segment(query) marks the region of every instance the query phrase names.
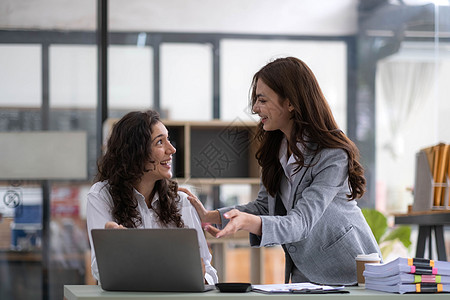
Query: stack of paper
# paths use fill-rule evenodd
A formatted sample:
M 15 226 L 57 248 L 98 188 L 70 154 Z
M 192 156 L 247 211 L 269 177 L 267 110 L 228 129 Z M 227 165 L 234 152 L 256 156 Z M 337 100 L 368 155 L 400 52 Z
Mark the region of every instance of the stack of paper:
M 439 292 L 450 292 L 450 262 L 444 261 L 437 261 L 420 258 L 398 258 L 390 262 L 382 264 L 366 264 L 364 273 L 365 281 L 365 288 L 370 289 L 403 294 L 404 293 L 416 293 Z
M 252 290 L 256 292 L 267 293 L 287 293 L 310 294 L 338 293 L 349 293 L 348 291 L 344 290 L 344 286 L 331 286 L 319 285 L 308 282 L 304 282 L 302 283 L 276 284 L 256 285 L 252 285 Z

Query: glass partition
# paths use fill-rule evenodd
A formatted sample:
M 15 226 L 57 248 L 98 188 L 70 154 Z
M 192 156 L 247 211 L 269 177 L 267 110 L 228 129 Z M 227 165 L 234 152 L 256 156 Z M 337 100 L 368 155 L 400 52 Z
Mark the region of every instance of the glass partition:
M 40 83 L 42 78 L 41 71 L 42 66 L 41 61 L 41 46 L 36 44 L 0 44 L 0 64 L 3 68 L 0 68 L 0 106 L 4 108 L 20 108 L 24 107 L 35 108 L 40 108 L 41 104 L 41 100 L 42 88 Z M 12 124 L 6 124 L 5 118 L 1 118 L 0 122 L 3 123 L 2 131 L 13 130 L 23 130 L 20 123 L 17 128 L 5 127 L 8 126 L 15 126 Z M 31 130 L 36 128 L 25 128 Z
M 247 107 L 249 88 L 253 74 L 270 59 L 280 56 L 292 55 L 303 59 L 315 73 L 340 126 L 359 147 L 368 184 L 366 195 L 358 204 L 362 207 L 374 207 L 386 213 L 405 212 L 411 203 L 414 180 L 415 153 L 420 149 L 441 142 L 450 143 L 449 122 L 450 107 L 448 79 L 450 75 L 450 10 L 447 1 L 341 1 L 286 1 L 288 9 L 277 11 L 280 2 L 274 0 L 262 5 L 257 1 L 212 1 L 199 13 L 200 0 L 176 1 L 111 1 L 109 10 L 108 83 L 108 117 L 117 118 L 132 110 L 152 108 L 160 110 L 163 117 L 173 120 L 210 121 L 216 119 L 225 121 L 254 120 Z M 91 275 L 85 220 L 86 195 L 96 172 L 97 92 L 96 1 L 86 1 L 62 4 L 41 0 L 26 4 L 8 0 L 0 6 L 8 5 L 0 21 L 0 132 L 40 131 L 84 131 L 87 135 L 87 177 L 82 180 L 43 180 L 29 179 L 0 181 L 0 299 L 62 299 L 63 284 L 96 284 Z M 250 249 L 245 239 L 245 246 L 233 244 L 223 256 L 234 263 L 224 273 L 223 280 L 249 281 L 248 267 L 243 272 L 236 261 L 248 261 Z M 207 186 L 205 198 L 216 197 L 225 204 L 240 203 L 252 198 L 253 191 L 247 184 L 237 188 L 231 184 L 220 187 Z M 263 283 L 280 283 L 284 272 L 275 267 L 258 277 Z M 266 251 L 266 264 L 283 265 L 282 252 L 278 247 Z M 307 17 L 298 18 L 303 12 L 310 12 Z
M 346 132 L 347 116 L 347 44 L 343 41 L 306 41 L 272 40 L 224 39 L 221 43 L 221 86 L 221 118 L 225 120 L 232 120 L 239 118 L 246 120 L 258 120 L 249 110 L 249 98 L 250 86 L 253 75 L 263 66 L 270 61 L 278 57 L 293 56 L 301 58 L 313 71 L 330 105 L 338 124 L 342 130 Z
M 359 76 L 359 98 L 360 112 L 357 136 L 362 150 L 363 157 L 374 162 L 370 177 L 374 182 L 374 202 L 379 210 L 388 213 L 408 212 L 408 206 L 412 204 L 415 175 L 416 153 L 421 149 L 441 143 L 449 143 L 450 139 L 448 114 L 449 110 L 448 97 L 450 93 L 448 82 L 450 51 L 450 9 L 448 1 L 405 1 L 401 4 L 394 1 L 373 8 L 361 14 L 359 42 L 360 59 Z
M 212 74 L 213 70 L 212 63 L 212 48 L 210 44 L 176 43 L 163 43 L 161 46 L 161 109 L 168 119 L 177 120 L 196 120 L 203 121 L 213 119 L 213 97 L 212 84 L 213 78 Z

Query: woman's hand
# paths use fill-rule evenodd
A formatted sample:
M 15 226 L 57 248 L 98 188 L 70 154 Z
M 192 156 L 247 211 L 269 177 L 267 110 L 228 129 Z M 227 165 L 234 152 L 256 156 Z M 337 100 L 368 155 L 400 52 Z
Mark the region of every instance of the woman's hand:
M 220 230 L 211 226 L 209 226 L 205 229 L 214 236 L 218 238 L 234 234 L 236 232 L 239 230 L 244 230 L 257 235 L 262 235 L 262 222 L 260 217 L 255 215 L 242 212 L 236 209 L 232 209 L 224 214 L 225 218 L 230 220 L 228 224 L 221 230 Z
M 187 198 L 196 210 L 198 215 L 199 215 L 200 219 L 203 223 L 206 223 L 221 224 L 221 220 L 219 212 L 215 210 L 211 211 L 206 210 L 205 208 L 199 199 L 187 189 L 182 187 L 178 187 L 178 190 L 183 192 L 187 194 L 188 196 Z
M 127 228 L 122 225 L 120 225 L 115 222 L 110 221 L 105 224 L 105 229 L 124 229 Z

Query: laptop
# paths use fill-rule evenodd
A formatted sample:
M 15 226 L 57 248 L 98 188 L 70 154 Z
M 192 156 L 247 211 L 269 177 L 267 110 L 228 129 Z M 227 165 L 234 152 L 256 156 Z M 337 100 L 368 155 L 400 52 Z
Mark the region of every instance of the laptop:
M 180 228 L 171 229 L 93 229 L 91 232 L 98 266 L 101 288 L 108 291 L 134 291 L 157 292 L 201 292 L 214 289 L 215 285 L 205 285 L 202 269 L 196 229 Z

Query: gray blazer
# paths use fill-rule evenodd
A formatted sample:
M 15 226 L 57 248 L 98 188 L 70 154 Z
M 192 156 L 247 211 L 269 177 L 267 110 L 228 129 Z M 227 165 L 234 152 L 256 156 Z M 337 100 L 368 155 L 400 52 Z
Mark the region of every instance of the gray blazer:
M 302 275 L 301 281 L 308 281 L 321 284 L 338 285 L 352 285 L 357 283 L 355 257 L 359 254 L 381 253 L 370 228 L 355 201 L 349 201 L 346 195 L 350 193 L 348 182 L 348 155 L 343 149 L 324 149 L 314 157 L 314 164 L 308 168 L 302 168 L 297 175 L 292 187 L 286 216 L 275 216 L 275 197 L 270 196 L 261 183 L 257 199 L 247 204 L 234 207 L 241 211 L 261 216 L 262 224 L 262 236 L 250 235 L 250 245 L 256 247 L 278 245 L 283 245 L 286 253 L 286 272 L 290 273 L 289 263 L 293 263 Z M 222 216 L 233 207 L 219 209 L 222 221 L 222 227 L 226 225 L 228 221 Z M 313 158 L 309 156 L 305 158 L 306 163 Z M 292 281 L 297 281 L 293 276 Z

